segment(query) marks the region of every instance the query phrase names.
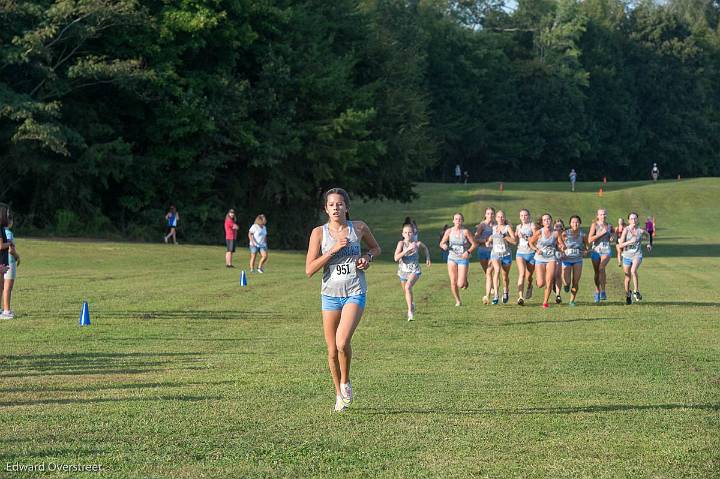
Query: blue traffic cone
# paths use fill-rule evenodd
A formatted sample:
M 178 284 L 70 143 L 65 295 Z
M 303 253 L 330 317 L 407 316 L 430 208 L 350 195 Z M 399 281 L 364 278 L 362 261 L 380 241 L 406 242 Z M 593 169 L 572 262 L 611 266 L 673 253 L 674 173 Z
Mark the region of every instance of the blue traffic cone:
M 79 321 L 80 326 L 87 326 L 91 325 L 89 311 L 89 309 L 87 301 L 84 301 L 82 307 L 80 316 Z
M 247 278 L 246 273 L 243 269 L 241 272 L 240 279 L 239 284 L 240 282 L 240 286 L 246 287 L 247 285 Z

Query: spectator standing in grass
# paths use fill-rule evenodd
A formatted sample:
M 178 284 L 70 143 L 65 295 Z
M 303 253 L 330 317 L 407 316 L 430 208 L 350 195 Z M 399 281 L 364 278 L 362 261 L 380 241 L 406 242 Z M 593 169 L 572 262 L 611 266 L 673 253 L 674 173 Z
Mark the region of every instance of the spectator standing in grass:
M 171 237 L 174 244 L 178 244 L 177 240 L 176 235 L 177 226 L 180 220 L 179 215 L 175 206 L 171 204 L 170 209 L 166 214 L 165 217 L 168 234 L 164 236 L 164 241 L 166 244 Z
M 7 229 L 10 228 L 12 215 L 10 208 L 7 204 L 0 203 L 0 273 L 2 276 L 2 281 L 0 281 L 0 296 L 5 300 L 5 276 L 10 270 L 10 261 L 11 253 L 15 253 L 13 244 L 9 239 L 7 235 Z M 0 315 L 0 319 L 12 319 L 14 316 L 9 309 L 9 302 L 6 311 L 4 308 Z
M 255 261 L 257 253 L 259 252 L 261 257 L 258 265 L 257 272 L 260 273 L 264 273 L 263 267 L 268 258 L 267 233 L 267 227 L 266 229 L 267 220 L 264 214 L 260 214 L 256 218 L 254 223 L 249 230 L 248 234 L 250 254 L 250 271 L 255 273 Z
M 232 256 L 236 249 L 237 235 L 238 225 L 236 224 L 235 211 L 234 209 L 230 209 L 226 215 L 224 223 L 226 246 L 225 260 L 227 268 L 234 268 L 232 261 Z
M 4 274 L 4 288 L 2 293 L 3 309 L 0 315 L 0 319 L 13 319 L 15 315 L 11 308 L 11 299 L 12 291 L 16 277 L 17 268 L 20 262 L 20 257 L 16 249 L 14 238 L 12 231 L 13 222 L 12 213 L 9 213 L 8 225 L 5 229 L 5 235 L 9 244 L 8 253 L 8 269 Z

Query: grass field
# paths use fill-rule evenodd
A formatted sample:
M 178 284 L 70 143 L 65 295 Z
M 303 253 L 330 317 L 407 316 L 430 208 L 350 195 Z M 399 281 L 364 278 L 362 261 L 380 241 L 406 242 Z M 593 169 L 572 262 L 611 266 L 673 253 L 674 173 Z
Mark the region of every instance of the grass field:
M 328 373 L 319 312 L 319 276 L 309 280 L 304 276 L 304 252 L 272 252 L 266 275 L 250 275 L 248 288 L 238 287 L 238 271 L 225 270 L 222 247 L 17 239 L 22 257 L 14 304 L 18 318 L 0 323 L 0 477 L 109 477 L 124 478 L 327 477 L 711 478 L 720 476 L 720 245 L 715 230 L 720 179 L 700 179 L 665 183 L 612 183 L 602 199 L 596 196 L 598 184 L 581 184 L 579 193 L 568 193 L 566 184 L 507 184 L 501 194 L 495 185 L 419 185 L 420 198 L 412 204 L 382 203 L 352 204 L 352 217 L 365 220 L 375 232 L 385 252 L 368 273 L 368 308 L 354 339 L 353 382 L 357 399 L 345 415 L 333 415 L 334 394 Z M 472 264 L 463 308 L 454 308 L 444 264 L 427 267 L 416 288 L 417 321 L 408 324 L 391 254 L 405 214 L 415 217 L 437 260 L 437 236 L 457 209 L 474 225 L 487 203 L 505 209 L 513 223 L 521 206 L 562 216 L 580 212 L 587 228 L 597 205 L 607 206 L 614 221 L 631 210 L 657 216 L 657 247 L 640 268 L 642 303 L 624 306 L 620 268 L 611 261 L 607 304 L 592 306 L 591 265 L 586 261 L 578 308 L 555 305 L 543 312 L 537 294 L 524 309 L 515 305 L 482 306 L 480 265 Z M 102 464 L 103 472 L 12 472 L 8 467 L 43 464 Z M 89 300 L 92 326 L 81 329 L 76 323 L 83 299 Z M 245 265 L 246 253 L 236 254 L 236 265 Z

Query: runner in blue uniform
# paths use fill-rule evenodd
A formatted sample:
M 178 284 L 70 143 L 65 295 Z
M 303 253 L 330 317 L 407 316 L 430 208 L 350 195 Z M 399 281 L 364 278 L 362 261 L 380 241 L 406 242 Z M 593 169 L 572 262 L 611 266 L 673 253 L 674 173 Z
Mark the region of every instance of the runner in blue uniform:
M 624 230 L 618 243 L 623 249 L 622 255 L 623 259 L 623 269 L 625 274 L 624 285 L 626 296 L 626 304 L 632 304 L 633 299 L 636 301 L 642 301 L 642 296 L 639 290 L 639 284 L 638 271 L 643 259 L 642 245 L 641 243 L 644 235 L 648 235 L 647 232 L 639 227 L 638 215 L 634 212 L 629 214 L 628 219 L 628 225 Z M 634 289 L 631 294 L 630 285 L 631 278 L 633 283 Z M 648 251 L 653 248 L 649 245 Z
M 533 235 L 537 228 L 531 219 L 530 212 L 525 208 L 520 211 L 520 224 L 516 227 L 515 232 L 518 239 L 518 245 L 516 253 L 516 260 L 518 267 L 518 279 L 517 283 L 519 296 L 517 302 L 518 305 L 524 305 L 526 300 L 532 298 L 533 284 L 533 275 L 535 268 L 534 252 L 529 246 L 528 241 Z M 524 285 L 527 280 L 527 289 L 524 293 Z
M 467 289 L 468 285 L 468 281 L 467 277 L 469 264 L 472 253 L 477 248 L 477 244 L 474 238 L 463 225 L 464 221 L 464 216 L 460 213 L 456 213 L 453 218 L 453 227 L 446 230 L 441 240 L 439 245 L 441 249 L 448 251 L 448 260 L 447 264 L 449 277 L 450 281 L 451 291 L 455 300 L 455 306 L 461 306 L 461 300 L 459 294 L 459 288 Z
M 489 304 L 492 290 L 493 265 L 490 261 L 491 252 L 491 248 L 485 245 L 492 232 L 492 230 L 495 225 L 495 209 L 488 206 L 485 210 L 485 216 L 483 221 L 476 225 L 475 239 L 478 243 L 477 254 L 482 268 L 485 274 L 485 294 L 483 297 L 483 304 Z
M 496 224 L 492 229 L 492 234 L 486 241 L 486 246 L 491 246 L 491 260 L 493 267 L 493 286 L 494 292 L 492 304 L 498 304 L 499 300 L 499 280 L 500 272 L 502 272 L 503 282 L 503 295 L 502 300 L 503 304 L 507 304 L 509 297 L 509 272 L 512 262 L 512 257 L 510 244 L 516 244 L 517 240 L 514 232 L 512 226 L 508 223 L 502 210 L 498 210 L 495 217 Z
M 535 251 L 536 275 L 536 282 L 538 287 L 545 287 L 543 303 L 543 308 L 547 309 L 549 306 L 548 301 L 553 288 L 556 264 L 556 251 L 564 249 L 564 245 L 558 232 L 554 231 L 552 217 L 548 212 L 541 217 L 542 227 L 535 232 L 533 236 L 529 241 L 530 247 Z
M 367 286 L 364 272 L 381 250 L 368 226 L 363 221 L 350 221 L 349 216 L 350 199 L 346 191 L 337 187 L 325 193 L 323 203 L 325 212 L 328 216 L 328 223 L 313 229 L 310 237 L 306 262 L 306 274 L 309 278 L 322 268 L 321 303 L 324 334 L 327 346 L 330 371 L 336 391 L 335 412 L 343 412 L 353 402 L 353 393 L 350 378 L 350 367 L 352 355 L 351 341 L 353 334 L 359 323 L 365 307 Z M 369 248 L 364 255 L 361 251 L 361 241 Z
M 408 312 L 407 317 L 408 322 L 414 320 L 415 305 L 413 295 L 413 287 L 422 274 L 419 261 L 419 250 L 423 248 L 425 256 L 425 262 L 428 267 L 431 265 L 429 251 L 426 245 L 417 239 L 416 227 L 407 217 L 404 226 L 403 224 L 402 233 L 403 239 L 398 242 L 394 255 L 394 259 L 398 264 L 398 276 L 403 290 L 407 305 Z
M 603 300 L 607 300 L 606 289 L 606 267 L 612 256 L 610 243 L 614 240 L 614 230 L 612 225 L 607 222 L 607 209 L 599 209 L 597 212 L 597 217 L 590 227 L 588 235 L 588 240 L 591 245 L 591 258 L 594 270 L 594 281 L 595 287 L 594 302 L 598 303 Z
M 578 289 L 582 272 L 583 260 L 583 256 L 587 255 L 589 247 L 587 237 L 581 229 L 581 219 L 577 214 L 570 217 L 570 226 L 562 235 L 562 240 L 565 246 L 562 259 L 562 281 L 565 292 L 570 292 L 571 298 L 569 302 L 569 306 L 575 306 Z

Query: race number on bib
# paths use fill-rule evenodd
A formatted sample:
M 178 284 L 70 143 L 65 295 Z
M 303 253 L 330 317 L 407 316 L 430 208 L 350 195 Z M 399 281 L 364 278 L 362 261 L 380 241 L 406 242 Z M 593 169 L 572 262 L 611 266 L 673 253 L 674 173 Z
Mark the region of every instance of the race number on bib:
M 580 250 L 577 248 L 569 248 L 565 250 L 565 255 L 568 257 L 573 257 L 580 256 Z
M 545 247 L 547 248 L 542 249 L 542 256 L 546 258 L 553 258 L 555 254 L 555 248 L 549 247 Z
M 330 281 L 345 281 L 350 280 L 356 277 L 356 265 L 353 261 L 352 263 L 346 263 L 334 265 L 332 271 L 330 278 Z
M 602 255 L 605 255 L 610 254 L 610 245 L 606 243 L 605 243 L 598 245 L 596 248 L 596 252 Z
M 506 244 L 502 243 L 495 243 L 494 246 L 494 252 L 499 255 L 501 256 L 506 254 L 507 250 Z
M 462 245 L 452 245 L 450 248 L 451 251 L 456 255 L 461 255 L 465 252 L 464 250 L 464 246 Z

